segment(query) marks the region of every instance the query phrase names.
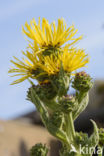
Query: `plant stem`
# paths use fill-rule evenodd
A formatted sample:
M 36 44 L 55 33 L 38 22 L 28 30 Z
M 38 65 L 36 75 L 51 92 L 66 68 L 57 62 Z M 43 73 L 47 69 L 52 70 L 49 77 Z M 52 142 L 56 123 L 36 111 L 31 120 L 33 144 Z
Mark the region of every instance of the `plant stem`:
M 66 115 L 66 120 L 67 124 L 66 122 L 67 128 L 66 126 L 67 130 L 66 128 L 67 134 L 70 140 L 71 139 L 73 142 L 74 140 L 75 134 L 75 130 L 73 121 L 72 116 L 72 112 L 70 112 L 70 113 Z

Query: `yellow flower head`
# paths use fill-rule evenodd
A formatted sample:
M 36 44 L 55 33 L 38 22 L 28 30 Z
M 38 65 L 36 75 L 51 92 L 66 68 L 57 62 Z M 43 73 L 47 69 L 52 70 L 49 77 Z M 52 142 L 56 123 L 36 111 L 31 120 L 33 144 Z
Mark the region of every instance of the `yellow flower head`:
M 67 50 L 62 53 L 58 53 L 58 55 L 56 56 L 52 54 L 52 55 L 44 57 L 44 64 L 41 65 L 41 68 L 48 73 L 48 75 L 56 74 L 60 71 L 61 65 L 62 65 L 65 72 L 70 73 L 71 73 L 76 70 L 80 68 L 85 66 L 89 61 L 89 59 L 85 53 L 84 50 L 78 49 L 80 50 L 73 49 L 69 49 L 71 50 Z
M 25 54 L 23 51 L 23 56 L 24 54 L 27 58 L 22 60 L 22 61 L 15 57 L 14 56 L 15 61 L 11 60 L 11 61 L 15 66 L 16 67 L 11 67 L 11 70 L 10 68 L 9 73 L 13 73 L 14 75 L 12 76 L 23 76 L 12 83 L 13 84 L 19 83 L 29 78 L 35 78 L 35 74 L 37 75 L 39 73 L 35 73 L 41 62 L 41 57 L 39 56 L 37 56 L 32 53 L 32 54 L 28 51 L 27 50 Z M 14 74 L 15 73 L 17 74 Z
M 17 73 L 17 74 L 13 76 L 21 76 L 23 77 L 13 82 L 13 84 L 21 82 L 28 78 L 38 79 L 37 78 L 37 77 L 46 75 L 50 76 L 51 75 L 57 75 L 57 73 L 59 73 L 61 66 L 62 65 L 65 72 L 70 73 L 71 73 L 77 69 L 78 69 L 85 66 L 89 61 L 89 58 L 85 54 L 84 50 L 69 49 L 71 50 L 67 50 L 61 53 L 59 52 L 57 55 L 53 54 L 49 55 L 51 56 L 43 56 L 39 54 L 38 55 L 34 55 L 34 54 L 27 51 L 26 53 L 22 53 L 27 57 L 27 59 L 23 59 L 23 61 L 21 61 L 15 57 L 14 57 L 16 61 L 11 61 L 16 67 L 9 70 L 9 73 Z M 47 81 L 47 76 L 46 79 Z
M 33 43 L 29 44 L 29 47 L 32 48 L 34 43 L 34 47 L 37 48 L 37 47 L 41 50 L 53 48 L 59 48 L 63 46 L 64 44 L 64 48 L 67 48 L 71 46 L 83 37 L 81 36 L 77 38 L 74 37 L 77 32 L 77 29 L 74 28 L 74 25 L 73 25 L 68 28 L 66 28 L 66 25 L 63 19 L 58 19 L 58 23 L 56 27 L 55 22 L 54 20 L 50 25 L 49 22 L 44 18 L 42 19 L 42 23 L 40 23 L 40 17 L 39 20 L 38 25 L 35 20 L 36 19 L 31 20 L 30 25 L 27 22 L 25 23 L 26 31 L 24 27 L 23 26 L 23 31 L 29 38 L 33 40 Z

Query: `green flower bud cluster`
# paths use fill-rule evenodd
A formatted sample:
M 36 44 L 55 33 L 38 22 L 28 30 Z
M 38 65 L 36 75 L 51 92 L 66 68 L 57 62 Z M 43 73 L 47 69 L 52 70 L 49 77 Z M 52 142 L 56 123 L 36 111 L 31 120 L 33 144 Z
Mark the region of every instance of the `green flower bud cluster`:
M 48 147 L 47 149 L 46 145 L 41 145 L 43 144 L 39 143 L 37 144 L 31 148 L 30 152 L 30 156 L 47 156 L 48 151 Z
M 75 75 L 75 78 L 73 82 L 72 87 L 81 92 L 88 92 L 88 91 L 92 86 L 93 84 L 91 80 L 93 79 L 87 74 L 83 71 L 78 73 Z
M 102 128 L 100 128 L 98 132 L 99 132 L 99 146 L 102 146 L 103 148 L 104 144 L 104 129 Z
M 57 94 L 54 88 L 50 82 L 47 83 L 45 83 L 31 86 L 36 90 L 36 92 L 42 101 L 48 100 L 52 100 L 56 95 Z
M 67 96 L 63 96 L 59 102 L 60 103 L 60 107 L 61 111 L 65 113 L 65 114 L 70 112 L 74 110 L 76 106 L 76 101 L 74 96 L 70 95 L 65 95 Z
M 76 137 L 75 138 L 76 142 L 79 146 L 80 143 L 82 146 L 82 147 L 86 145 L 88 142 L 88 134 L 80 132 L 78 133 L 76 133 Z
M 93 134 L 89 137 L 85 134 L 80 132 L 80 133 L 75 132 L 74 123 L 74 121 L 86 107 L 88 103 L 88 92 L 89 90 L 92 86 L 92 80 L 90 76 L 84 72 L 80 72 L 75 75 L 74 80 L 72 79 L 71 81 L 71 76 L 66 74 L 64 70 L 61 67 L 59 75 L 54 75 L 50 77 L 48 82 L 47 83 L 43 83 L 36 85 L 36 86 L 32 84 L 32 87 L 29 89 L 27 97 L 28 97 L 28 100 L 32 101 L 35 105 L 38 111 L 39 112 L 43 122 L 47 129 L 51 134 L 62 142 L 63 146 L 63 147 L 60 153 L 60 156 L 80 156 L 79 149 L 79 145 L 81 144 L 83 148 L 87 143 L 89 148 L 91 146 L 96 147 L 97 144 L 98 146 L 99 139 L 99 135 L 101 135 L 102 134 L 98 134 L 98 129 L 95 122 L 93 121 L 92 121 L 94 129 L 94 130 Z M 67 94 L 71 82 L 72 82 L 72 86 L 75 90 L 76 88 L 76 93 L 74 96 L 70 95 Z M 75 151 L 72 151 L 74 147 Z
M 63 69 L 62 67 L 58 75 L 55 75 L 51 77 L 51 81 L 57 92 L 58 96 L 60 96 L 60 97 L 66 94 L 67 94 L 67 92 L 69 88 L 70 79 L 70 75 L 65 73 L 63 70 Z

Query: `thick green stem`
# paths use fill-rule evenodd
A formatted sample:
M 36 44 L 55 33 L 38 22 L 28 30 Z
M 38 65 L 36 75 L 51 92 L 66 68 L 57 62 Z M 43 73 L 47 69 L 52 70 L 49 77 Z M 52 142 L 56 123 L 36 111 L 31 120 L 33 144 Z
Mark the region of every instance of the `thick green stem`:
M 70 112 L 70 113 L 66 115 L 66 125 L 67 127 L 66 128 L 67 134 L 70 140 L 74 141 L 75 134 L 75 130 L 73 121 L 72 116 L 72 112 Z

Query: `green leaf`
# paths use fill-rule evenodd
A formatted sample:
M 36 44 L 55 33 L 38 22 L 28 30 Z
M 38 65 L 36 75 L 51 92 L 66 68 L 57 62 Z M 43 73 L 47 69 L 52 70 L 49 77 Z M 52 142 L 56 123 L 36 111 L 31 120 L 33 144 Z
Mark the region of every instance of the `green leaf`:
M 82 95 L 79 96 L 81 96 L 81 100 L 78 100 L 79 102 L 75 110 L 74 112 L 73 110 L 73 120 L 74 120 L 79 116 L 82 111 L 84 111 L 84 109 L 85 109 L 87 105 L 89 100 L 89 96 L 88 93 L 84 94 L 82 92 Z M 80 103 L 80 101 L 81 101 L 81 102 Z M 81 94 L 81 93 L 80 93 L 80 94 Z
M 97 146 L 99 142 L 99 138 L 98 129 L 96 123 L 92 120 L 90 121 L 92 122 L 94 129 L 93 134 L 91 135 L 89 139 L 89 143 L 91 147 L 96 147 Z
M 30 91 L 31 92 L 30 96 L 31 100 L 35 105 L 37 109 L 40 114 L 41 117 L 44 124 L 46 125 L 46 122 L 48 122 L 49 116 L 48 112 L 42 101 L 40 99 L 36 93 L 35 89 L 31 88 Z
M 50 122 L 52 121 L 48 122 L 48 124 L 46 126 L 48 130 L 50 133 L 61 141 L 67 144 L 69 144 L 68 139 L 65 132 L 56 127 L 55 125 Z

